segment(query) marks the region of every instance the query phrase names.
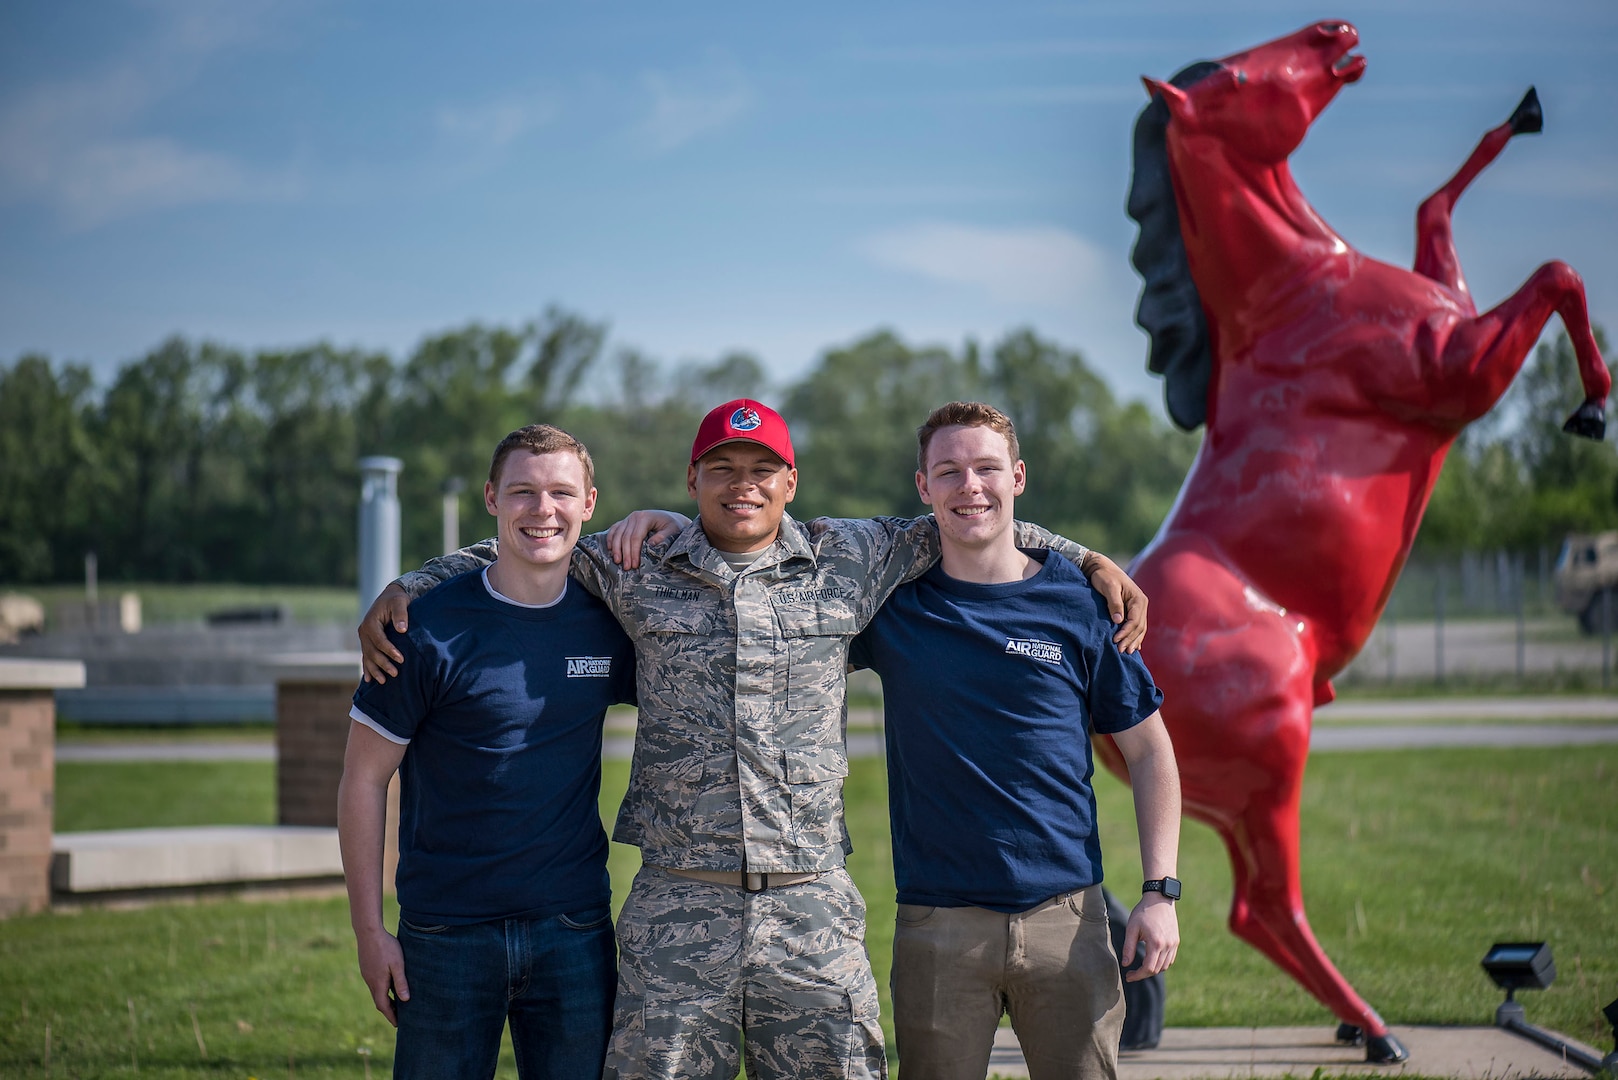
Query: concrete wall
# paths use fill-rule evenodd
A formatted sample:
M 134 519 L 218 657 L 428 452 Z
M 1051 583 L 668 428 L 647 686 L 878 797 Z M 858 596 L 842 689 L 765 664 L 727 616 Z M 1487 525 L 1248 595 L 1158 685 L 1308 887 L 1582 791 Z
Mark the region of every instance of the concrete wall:
M 0 918 L 43 910 L 49 906 L 54 797 L 55 689 L 84 685 L 84 666 L 76 661 L 34 661 L 0 660 Z

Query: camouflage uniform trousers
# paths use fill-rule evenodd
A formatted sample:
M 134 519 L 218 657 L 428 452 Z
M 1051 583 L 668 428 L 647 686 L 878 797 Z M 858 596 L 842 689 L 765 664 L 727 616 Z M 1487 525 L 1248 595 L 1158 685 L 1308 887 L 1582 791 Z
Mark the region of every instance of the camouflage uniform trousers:
M 743 1039 L 750 1080 L 796 1077 L 882 1080 L 887 1074 L 876 987 L 864 945 L 864 901 L 844 868 L 830 869 L 811 882 L 748 892 L 739 887 L 685 879 L 653 866 L 641 868 L 619 917 L 620 966 L 614 1025 L 604 1074 L 607 1079 L 731 1080 L 738 1075 Z

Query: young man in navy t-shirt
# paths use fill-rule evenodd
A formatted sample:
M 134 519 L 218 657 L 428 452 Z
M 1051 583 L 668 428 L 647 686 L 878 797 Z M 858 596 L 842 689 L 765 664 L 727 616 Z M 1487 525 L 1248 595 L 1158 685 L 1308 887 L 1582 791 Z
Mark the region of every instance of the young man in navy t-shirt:
M 339 831 L 360 967 L 378 1009 L 398 1028 L 394 1077 L 492 1077 L 507 1020 L 522 1080 L 563 1080 L 599 1076 L 610 1031 L 616 978 L 605 833 L 598 817 L 603 717 L 609 704 L 634 701 L 634 649 L 616 620 L 599 601 L 567 583 L 571 554 L 596 499 L 591 458 L 582 444 L 553 426 L 533 425 L 509 434 L 495 451 L 485 492 L 486 509 L 498 519 L 499 558 L 485 569 L 455 578 L 413 605 L 408 632 L 389 635 L 408 662 L 386 683 L 364 682 L 356 693 L 339 801 Z M 381 917 L 383 840 L 388 783 L 396 768 L 400 774 L 398 936 L 388 934 Z
M 1172 746 L 1158 711 L 1161 697 L 1139 657 L 1116 647 L 1106 604 L 1067 560 L 1017 548 L 1011 528 L 1015 497 L 1024 490 L 1026 474 L 1010 419 L 985 404 L 953 403 L 936 410 L 919 431 L 918 492 L 937 517 L 943 559 L 920 579 L 899 588 L 852 647 L 850 662 L 875 669 L 884 682 L 892 831 L 898 906 L 892 973 L 897 1048 L 905 1073 L 941 1080 L 984 1076 L 1000 1015 L 1009 1011 L 1034 1080 L 1114 1078 L 1125 1002 L 1106 920 L 1090 751 L 1091 732 L 1111 734 L 1130 766 L 1146 883 L 1127 924 L 1123 962 L 1141 961 L 1130 979 L 1148 978 L 1172 964 L 1180 936 L 1173 906 L 1181 797 Z

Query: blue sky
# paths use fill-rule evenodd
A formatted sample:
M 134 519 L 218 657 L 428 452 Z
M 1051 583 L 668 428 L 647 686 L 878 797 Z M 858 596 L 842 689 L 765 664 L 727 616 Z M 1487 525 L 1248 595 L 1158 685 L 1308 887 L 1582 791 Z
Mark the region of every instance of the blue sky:
M 1323 116 L 1293 162 L 1301 186 L 1324 216 L 1365 253 L 1409 265 L 1415 207 L 1535 83 L 1546 108 L 1546 134 L 1517 140 L 1465 197 L 1456 216 L 1461 258 L 1480 305 L 1497 303 L 1546 258 L 1565 258 L 1585 275 L 1594 318 L 1618 333 L 1618 8 L 1611 0 L 1359 0 L 1322 6 L 1284 2 L 667 4 L 393 3 L 150 0 L 136 3 L 9 3 L 0 8 L 0 361 L 34 350 L 108 371 L 175 332 L 250 348 L 325 340 L 405 352 L 424 335 L 475 319 L 517 324 L 555 302 L 612 323 L 614 342 L 671 362 L 752 350 L 779 383 L 801 374 L 823 349 L 885 326 L 914 341 L 956 344 L 1026 324 L 1081 349 L 1122 395 L 1160 400 L 1132 314 L 1137 280 L 1127 261 L 1134 228 L 1124 215 L 1130 127 L 1145 98 L 1138 79 L 1239 50 L 1327 16 L 1356 23 L 1370 68 Z

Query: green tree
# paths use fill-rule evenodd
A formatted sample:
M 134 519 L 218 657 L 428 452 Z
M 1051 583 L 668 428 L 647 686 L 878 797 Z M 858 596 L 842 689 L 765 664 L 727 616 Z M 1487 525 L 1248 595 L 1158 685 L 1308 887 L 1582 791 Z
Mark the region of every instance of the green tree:
M 462 534 L 486 534 L 481 494 L 493 448 L 509 432 L 532 422 L 558 423 L 600 351 L 606 328 L 552 307 L 542 320 L 514 329 L 474 324 L 423 340 L 400 370 L 383 444 L 368 452 L 391 453 L 405 461 L 400 480 L 404 564 L 411 565 L 440 552 L 440 495 L 447 479 L 460 478 L 469 494 L 461 497 Z
M 1463 433 L 1438 480 L 1417 541 L 1418 552 L 1432 554 L 1503 548 L 1527 552 L 1559 545 L 1567 532 L 1591 532 L 1618 528 L 1618 454 L 1614 454 L 1618 423 L 1610 424 L 1606 440 L 1596 442 L 1571 436 L 1561 430 L 1562 422 L 1584 398 L 1574 354 L 1565 330 L 1551 344 L 1541 344 L 1491 415 Z M 1606 353 L 1606 335 L 1596 327 L 1597 342 Z
M 943 347 L 912 348 L 890 332 L 881 331 L 844 348 L 829 350 L 807 376 L 787 393 L 781 410 L 791 426 L 800 473 L 798 495 L 791 511 L 804 520 L 816 516 L 859 517 L 886 514 L 908 515 L 924 512 L 915 490 L 916 428 L 938 404 L 974 397 L 979 387 L 968 365 Z
M 84 424 L 92 399 L 91 373 L 83 366 L 67 365 L 56 372 L 45 357 L 30 354 L 9 366 L 0 366 L 0 580 L 22 583 L 67 578 L 78 572 L 88 533 L 85 502 L 95 470 L 96 450 Z
M 100 565 L 110 579 L 205 580 L 212 576 L 200 539 L 208 528 L 207 513 L 212 492 L 204 484 L 204 465 L 210 461 L 208 437 L 220 412 L 231 410 L 230 398 L 241 386 L 233 376 L 241 359 L 224 348 L 208 344 L 196 346 L 176 336 L 120 370 L 96 414 L 91 433 L 102 450 L 95 483 L 85 496 L 93 501 L 91 511 Z

